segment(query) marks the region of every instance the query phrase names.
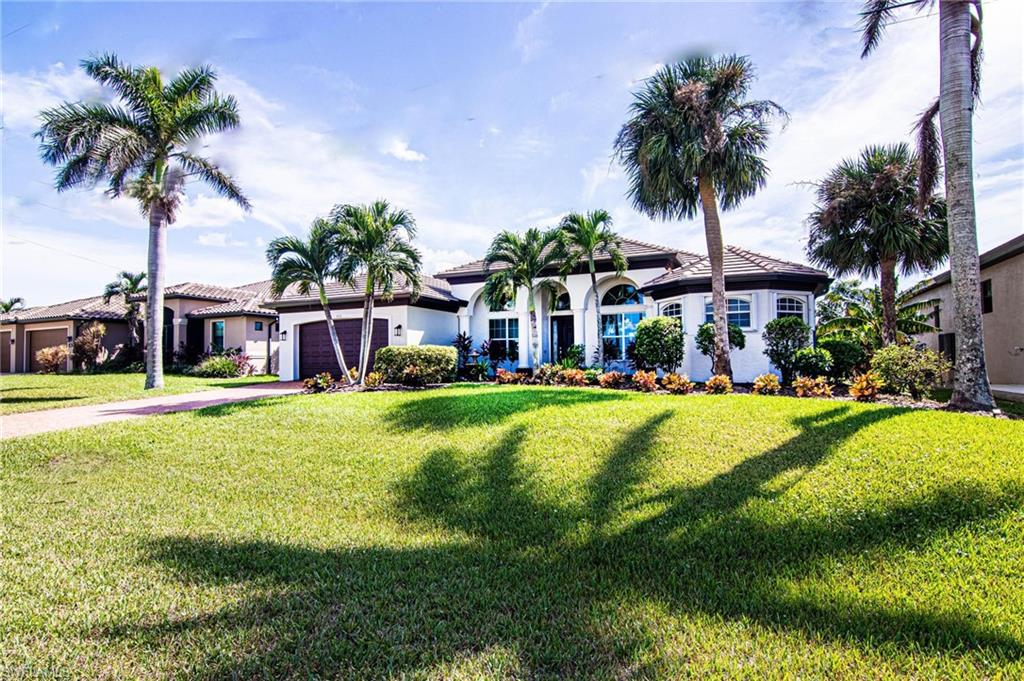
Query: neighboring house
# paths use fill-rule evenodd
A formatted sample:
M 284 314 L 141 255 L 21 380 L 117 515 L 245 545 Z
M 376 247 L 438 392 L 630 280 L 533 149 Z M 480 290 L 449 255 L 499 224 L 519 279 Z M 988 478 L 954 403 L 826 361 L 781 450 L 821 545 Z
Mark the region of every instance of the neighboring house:
M 983 323 L 987 370 L 993 386 L 1024 386 L 1024 235 L 1020 235 L 980 255 Z M 950 273 L 946 271 L 919 284 L 914 301 L 938 300 L 932 315 L 932 323 L 939 331 L 920 335 L 919 339 L 933 349 L 941 351 L 954 361 L 956 356 L 956 340 L 953 331 L 953 312 Z M 1007 391 L 994 388 L 1001 396 L 1008 397 Z
M 538 328 L 541 338 L 539 363 L 555 361 L 573 344 L 584 345 L 588 362 L 593 358 L 600 338 L 606 343 L 608 361 L 625 366 L 625 354 L 635 334 L 636 325 L 644 316 L 669 315 L 680 317 L 687 335 L 686 357 L 680 369 L 700 381 L 710 376 L 711 361 L 695 350 L 693 339 L 697 329 L 710 316 L 710 273 L 706 257 L 624 238 L 621 245 L 629 267 L 621 277 L 616 276 L 606 253 L 598 256 L 598 291 L 603 307 L 599 336 L 589 273 L 583 270 L 568 275 L 563 283 L 553 270 L 559 289 L 554 301 L 538 300 Z M 470 333 L 477 348 L 484 339 L 519 357 L 513 365 L 529 366 L 528 317 L 526 296 L 518 295 L 515 303 L 502 310 L 490 310 L 482 298 L 483 286 L 488 274 L 480 260 L 425 278 L 421 296 L 414 301 L 407 286 L 397 288 L 393 301 L 376 300 L 372 349 L 385 345 L 449 344 L 459 331 Z M 746 350 L 732 352 L 735 381 L 746 382 L 771 369 L 760 338 L 764 323 L 779 316 L 798 316 L 813 327 L 814 300 L 831 282 L 826 272 L 727 246 L 725 264 L 730 320 L 740 325 L 747 334 Z M 300 296 L 291 289 L 279 300 L 264 303 L 279 313 L 281 333 L 280 374 L 282 381 L 303 378 L 325 370 L 338 375 L 321 306 L 315 295 Z M 362 289 L 358 282 L 355 288 L 331 285 L 327 292 L 340 334 L 347 363 L 352 364 L 357 353 L 362 310 Z
M 248 354 L 258 373 L 266 371 L 269 356 L 271 372 L 276 368 L 277 341 L 276 312 L 259 304 L 269 293 L 270 281 L 264 281 L 235 287 L 224 287 L 191 283 L 179 284 L 165 288 L 164 350 L 168 358 L 178 349 L 195 356 L 218 349 L 240 348 Z M 110 352 L 128 341 L 128 326 L 124 319 L 125 305 L 123 298 L 118 295 L 105 304 L 101 295 L 57 304 L 17 310 L 0 317 L 0 369 L 4 372 L 33 372 L 37 370 L 35 354 L 41 348 L 71 343 L 84 325 L 94 320 L 103 322 L 108 329 L 102 343 Z M 141 303 L 141 320 L 145 315 L 145 295 L 132 297 L 132 301 Z M 68 370 L 73 369 L 69 359 Z

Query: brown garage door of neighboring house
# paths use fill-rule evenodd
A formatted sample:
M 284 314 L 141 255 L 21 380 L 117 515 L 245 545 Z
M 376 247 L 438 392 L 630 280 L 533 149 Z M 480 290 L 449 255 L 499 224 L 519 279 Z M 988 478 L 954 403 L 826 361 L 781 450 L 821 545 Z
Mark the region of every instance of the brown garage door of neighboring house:
M 36 354 L 40 349 L 67 344 L 67 328 L 54 329 L 27 332 L 28 338 L 28 345 L 29 355 L 28 359 L 29 371 L 33 373 L 37 372 L 39 369 L 36 359 Z
M 303 324 L 299 328 L 299 378 L 308 378 L 328 370 L 335 378 L 340 377 L 341 372 L 334 354 L 326 321 Z M 338 333 L 345 362 L 350 368 L 355 366 L 358 355 L 362 319 L 335 320 L 335 327 Z M 387 320 L 374 318 L 371 338 L 370 357 L 370 368 L 372 368 L 376 350 L 387 345 L 389 325 Z
M 0 332 L 0 373 L 9 373 L 11 370 L 11 332 Z

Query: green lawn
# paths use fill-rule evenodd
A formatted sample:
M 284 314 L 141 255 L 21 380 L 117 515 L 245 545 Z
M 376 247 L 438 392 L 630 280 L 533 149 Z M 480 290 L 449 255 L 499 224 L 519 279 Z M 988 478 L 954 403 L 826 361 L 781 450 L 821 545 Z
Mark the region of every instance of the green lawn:
M 1024 402 L 997 399 L 996 402 L 998 407 L 1008 416 L 1019 418 L 1024 418 Z M 952 394 L 952 390 L 948 388 L 934 389 L 930 396 L 933 399 L 942 402 L 948 402 Z
M 176 375 L 165 375 L 165 388 L 159 391 L 144 391 L 145 378 L 143 374 L 69 374 L 65 375 L 13 374 L 0 377 L 0 415 L 40 410 L 126 400 L 168 394 L 176 394 L 222 387 L 228 387 L 277 380 L 276 376 L 261 375 L 229 379 L 215 379 Z
M 482 386 L 429 391 L 291 396 L 3 442 L 0 458 L 0 677 L 93 677 L 608 678 L 1022 678 L 1024 670 L 1024 422 L 842 402 L 738 395 L 673 397 L 581 389 Z

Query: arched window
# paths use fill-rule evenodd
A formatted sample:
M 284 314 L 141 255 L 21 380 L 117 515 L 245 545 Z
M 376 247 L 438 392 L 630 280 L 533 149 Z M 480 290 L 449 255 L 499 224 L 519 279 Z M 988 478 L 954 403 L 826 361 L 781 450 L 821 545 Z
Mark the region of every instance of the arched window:
M 665 304 L 661 309 L 661 315 L 664 316 L 682 318 L 683 314 L 683 309 L 681 304 L 677 302 Z
M 804 302 L 800 299 L 792 297 L 779 297 L 777 300 L 776 318 L 795 317 L 803 320 L 804 316 Z
M 613 287 L 606 292 L 602 299 L 602 305 L 630 305 L 634 304 L 639 305 L 643 303 L 642 297 L 636 287 L 628 284 L 621 284 Z
M 554 309 L 556 311 L 565 311 L 570 309 L 570 297 L 568 292 L 563 292 L 555 298 Z

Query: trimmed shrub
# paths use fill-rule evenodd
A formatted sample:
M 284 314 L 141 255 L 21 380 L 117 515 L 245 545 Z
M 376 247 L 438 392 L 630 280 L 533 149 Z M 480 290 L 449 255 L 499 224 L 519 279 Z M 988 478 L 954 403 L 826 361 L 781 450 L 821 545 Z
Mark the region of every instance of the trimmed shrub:
M 658 389 L 657 374 L 653 371 L 637 370 L 632 377 L 632 384 L 635 390 L 646 392 L 654 392 Z
M 699 327 L 695 337 L 695 344 L 697 348 L 701 353 L 709 358 L 713 356 L 713 352 L 715 341 L 714 323 L 708 322 Z M 745 347 L 745 335 L 741 327 L 734 324 L 728 324 L 728 332 L 730 348 L 743 350 Z
M 800 319 L 796 317 L 784 317 L 771 320 L 766 324 L 762 336 L 765 346 L 764 354 L 768 357 L 774 366 L 780 370 L 783 384 L 792 380 L 796 368 L 795 355 L 800 351 L 808 346 L 810 339 L 810 328 Z
M 427 382 L 424 377 L 424 373 L 416 364 L 410 364 L 403 369 L 401 379 L 401 383 L 406 386 L 413 387 L 423 387 Z
M 59 345 L 50 347 L 43 348 L 36 352 L 35 358 L 39 368 L 39 373 L 46 374 L 62 372 L 66 367 L 68 356 L 68 351 L 66 345 Z
M 859 401 L 872 402 L 876 400 L 879 392 L 883 389 L 885 384 L 879 376 L 873 371 L 868 371 L 864 373 L 854 376 L 849 388 L 849 394 Z
M 568 386 L 574 386 L 578 387 L 587 385 L 587 379 L 583 370 L 576 368 L 570 369 L 562 369 L 558 374 L 556 378 L 557 383 Z
M 601 377 L 603 374 L 603 370 L 599 368 L 593 367 L 584 370 L 585 379 L 588 385 L 598 385 Z
M 898 394 L 908 393 L 915 399 L 919 399 L 924 394 L 941 383 L 944 375 L 950 370 L 951 366 L 944 356 L 930 349 L 917 349 L 909 345 L 890 345 L 876 351 L 870 362 L 871 368 L 885 384 L 886 391 Z
M 618 389 L 624 387 L 627 381 L 626 375 L 618 371 L 609 371 L 601 374 L 598 380 L 599 384 L 602 388 Z
M 106 326 L 99 322 L 92 322 L 82 328 L 72 344 L 72 354 L 75 361 L 80 363 L 84 369 L 91 371 L 96 367 L 97 363 L 101 362 L 106 358 L 107 352 L 102 345 L 102 340 L 106 333 Z
M 727 394 L 733 392 L 733 385 L 731 379 L 725 374 L 714 375 L 705 382 L 705 392 L 709 394 Z
M 384 376 L 380 372 L 374 371 L 366 375 L 365 386 L 372 388 L 380 387 L 384 382 Z
M 334 377 L 328 372 L 321 372 L 313 377 L 303 380 L 304 389 L 308 392 L 315 393 L 328 391 L 334 384 Z
M 695 389 L 695 384 L 685 374 L 669 373 L 662 378 L 662 386 L 671 393 L 676 394 L 690 394 Z
M 830 397 L 832 394 L 831 386 L 828 381 L 824 376 L 813 377 L 805 376 L 799 376 L 794 380 L 792 385 L 798 397 Z
M 457 349 L 450 346 L 426 345 L 416 346 L 388 346 L 378 349 L 375 356 L 374 369 L 384 375 L 386 382 L 396 383 L 403 382 L 403 376 L 406 369 L 411 366 L 416 366 L 420 378 L 424 384 L 449 382 L 455 379 L 457 360 Z
M 768 373 L 757 376 L 753 383 L 753 393 L 761 395 L 778 395 L 781 390 L 782 385 L 777 375 L 772 373 Z
M 836 338 L 827 338 L 818 342 L 817 347 L 828 351 L 832 359 L 832 367 L 828 375 L 835 380 L 843 380 L 850 377 L 856 373 L 864 370 L 868 361 L 868 355 L 860 343 L 848 339 Z
M 633 359 L 637 368 L 644 370 L 661 370 L 665 372 L 672 371 L 682 363 L 685 350 L 685 336 L 679 319 L 674 317 L 660 316 L 642 319 L 637 326 L 633 352 Z
M 226 355 L 211 355 L 200 361 L 196 366 L 192 367 L 189 373 L 194 376 L 212 378 L 230 378 L 239 376 L 239 365 L 234 357 Z
M 822 376 L 828 374 L 832 367 L 832 358 L 830 353 L 826 349 L 809 347 L 797 351 L 794 356 L 794 366 L 797 374 L 801 376 L 808 376 L 813 377 Z
M 517 373 L 519 372 L 509 371 L 502 368 L 498 368 L 495 373 L 495 381 L 499 384 L 518 384 L 523 383 L 524 375 Z

